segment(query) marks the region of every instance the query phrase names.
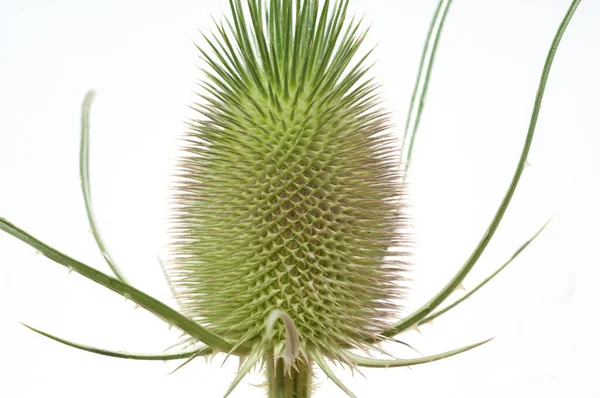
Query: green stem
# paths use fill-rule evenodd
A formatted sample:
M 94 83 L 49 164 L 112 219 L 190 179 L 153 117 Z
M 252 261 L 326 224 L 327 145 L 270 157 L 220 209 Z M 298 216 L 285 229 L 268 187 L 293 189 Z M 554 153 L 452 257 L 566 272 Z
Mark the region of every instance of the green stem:
M 268 398 L 310 398 L 312 390 L 312 361 L 305 363 L 301 361 L 296 361 L 296 368 L 292 368 L 290 374 L 285 374 L 284 369 L 284 360 L 280 358 L 276 361 L 274 361 L 272 352 L 265 356 L 265 360 L 267 368 Z

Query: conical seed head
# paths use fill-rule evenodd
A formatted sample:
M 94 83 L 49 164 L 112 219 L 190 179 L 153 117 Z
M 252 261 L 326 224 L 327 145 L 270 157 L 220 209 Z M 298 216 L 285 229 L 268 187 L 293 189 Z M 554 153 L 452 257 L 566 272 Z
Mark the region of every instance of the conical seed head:
M 357 22 L 346 22 L 347 1 L 332 2 L 271 0 L 268 5 L 256 0 L 243 7 L 239 1 L 232 1 L 232 16 L 199 50 L 209 67 L 204 74 L 202 102 L 195 106 L 201 116 L 190 124 L 174 194 L 176 207 L 172 220 L 172 251 L 168 274 L 184 312 L 216 333 L 236 341 L 263 340 L 265 321 L 276 308 L 290 315 L 299 334 L 302 350 L 312 346 L 333 357 L 340 346 L 359 346 L 382 330 L 394 313 L 404 262 L 391 248 L 405 247 L 407 242 L 398 149 L 388 130 L 387 114 L 379 105 L 377 87 L 365 77 L 369 69 L 360 50 L 364 37 Z M 278 324 L 272 340 L 276 346 L 286 340 L 282 324 Z

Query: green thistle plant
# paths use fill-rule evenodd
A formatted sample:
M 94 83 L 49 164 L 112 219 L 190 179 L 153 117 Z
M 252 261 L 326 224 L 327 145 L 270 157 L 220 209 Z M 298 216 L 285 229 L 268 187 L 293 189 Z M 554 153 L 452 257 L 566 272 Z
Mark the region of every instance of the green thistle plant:
M 88 162 L 89 142 L 89 114 L 93 95 L 90 91 L 83 103 L 80 160 L 83 193 L 90 225 L 99 248 L 116 277 L 108 276 L 55 250 L 2 218 L 0 228 L 40 251 L 49 258 L 135 302 L 187 334 L 181 344 L 189 347 L 174 353 L 140 355 L 109 351 L 74 343 L 28 326 L 31 330 L 69 346 L 103 355 L 142 360 L 193 359 L 220 353 L 241 357 L 240 370 L 224 396 L 228 396 L 255 365 L 266 368 L 266 387 L 269 398 L 311 397 L 313 373 L 317 366 L 350 397 L 354 396 L 335 375 L 328 362 L 341 363 L 351 367 L 402 367 L 444 359 L 482 345 L 488 340 L 436 355 L 410 359 L 376 359 L 355 353 L 377 350 L 377 343 L 396 340 L 398 334 L 429 322 L 458 305 L 490 281 L 541 233 L 541 229 L 497 270 L 459 300 L 439 308 L 461 284 L 491 240 L 510 203 L 526 163 L 550 69 L 559 42 L 580 1 L 573 1 L 557 32 L 544 67 L 526 140 L 512 182 L 488 229 L 467 261 L 445 287 L 414 313 L 398 318 L 410 253 L 411 236 L 407 228 L 405 176 L 409 166 L 437 45 L 451 1 L 440 0 L 428 35 L 404 136 L 405 145 L 401 151 L 388 130 L 390 121 L 378 100 L 379 88 L 369 77 L 370 52 L 361 53 L 365 34 L 359 20 L 347 18 L 348 0 L 269 0 L 249 0 L 245 6 L 240 0 L 230 0 L 231 15 L 198 50 L 209 67 L 204 73 L 201 102 L 195 105 L 199 118 L 190 122 L 174 185 L 170 253 L 165 272 L 180 310 L 175 310 L 130 285 L 113 259 L 96 225 L 91 200 Z

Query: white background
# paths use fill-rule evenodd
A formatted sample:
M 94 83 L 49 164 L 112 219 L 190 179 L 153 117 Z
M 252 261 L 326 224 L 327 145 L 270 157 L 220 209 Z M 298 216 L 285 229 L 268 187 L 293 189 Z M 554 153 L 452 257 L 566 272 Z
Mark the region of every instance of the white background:
M 2 0 L 0 10 L 0 215 L 72 256 L 107 271 L 88 231 L 78 180 L 79 105 L 88 87 L 99 91 L 92 113 L 91 176 L 96 215 L 115 257 L 138 287 L 170 303 L 169 294 L 154 256 L 162 250 L 165 188 L 176 140 L 183 130 L 200 71 L 193 41 L 202 42 L 197 29 L 207 31 L 227 7 L 227 1 L 148 1 Z M 587 0 L 581 6 L 565 36 L 553 68 L 528 166 L 512 205 L 494 241 L 465 284 L 468 289 L 488 274 L 552 215 L 556 216 L 547 231 L 490 286 L 419 334 L 410 331 L 404 338 L 427 355 L 495 336 L 494 342 L 458 357 L 409 369 L 365 370 L 368 379 L 339 370 L 339 375 L 359 397 L 600 397 L 598 382 L 600 279 L 599 232 L 600 112 L 600 2 Z M 434 72 L 418 142 L 412 175 L 419 246 L 407 310 L 417 308 L 460 267 L 486 228 L 509 183 L 523 143 L 543 62 L 553 35 L 568 6 L 569 0 L 457 0 L 451 9 Z M 39 255 L 32 249 L 3 233 L 0 237 L 0 397 L 134 397 L 222 397 L 237 368 L 235 359 L 220 369 L 221 357 L 208 366 L 200 359 L 168 378 L 176 363 L 145 363 L 101 357 L 62 346 L 24 329 L 18 320 L 76 341 L 114 349 L 158 352 L 174 342 L 178 334 L 132 304 Z M 352 1 L 352 8 L 365 13 L 372 27 L 368 45 L 377 43 L 375 72 L 384 86 L 385 105 L 393 111 L 398 135 L 403 127 L 423 41 L 436 1 Z M 248 384 L 262 382 L 257 373 L 243 382 L 232 397 L 262 397 L 263 391 Z M 318 389 L 316 397 L 344 397 L 330 381 Z M 407 357 L 415 354 L 399 349 L 394 352 Z

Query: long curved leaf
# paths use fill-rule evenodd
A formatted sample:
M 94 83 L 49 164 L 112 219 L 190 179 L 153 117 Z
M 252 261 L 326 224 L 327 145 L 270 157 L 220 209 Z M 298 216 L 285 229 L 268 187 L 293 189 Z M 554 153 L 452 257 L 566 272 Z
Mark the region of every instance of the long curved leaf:
M 0 217 L 0 229 L 6 232 L 33 247 L 52 260 L 113 291 L 145 308 L 169 324 L 178 328 L 187 333 L 191 336 L 217 350 L 229 352 L 233 348 L 233 344 L 214 334 L 165 304 L 142 292 L 116 279 L 71 258 L 45 244 L 4 219 Z M 236 352 L 246 353 L 243 347 Z
M 214 351 L 208 346 L 172 353 L 165 352 L 148 354 L 149 353 L 134 353 L 108 350 L 77 343 L 61 338 L 35 328 L 26 324 L 22 325 L 26 327 L 34 332 L 58 342 L 71 347 L 81 350 L 105 356 L 127 359 L 137 360 L 158 361 L 164 361 L 184 359 L 196 356 L 209 355 Z
M 90 125 L 89 121 L 91 104 L 95 96 L 95 92 L 91 90 L 86 95 L 82 104 L 81 117 L 81 124 L 80 163 L 81 186 L 84 199 L 86 212 L 91 231 L 104 258 L 116 277 L 124 283 L 129 284 L 121 271 L 113 259 L 103 239 L 96 221 L 92 204 L 89 169 L 89 135 Z
M 427 93 L 439 42 L 443 28 L 452 0 L 440 0 L 437 7 L 431 22 L 423 50 L 421 58 L 416 81 L 412 96 L 405 127 L 403 141 L 403 147 L 408 146 L 406 151 L 402 150 L 404 171 L 403 180 L 406 180 L 414 148 L 415 140 L 421 117 L 425 103 L 425 97 Z
M 543 226 L 539 231 L 519 247 L 503 265 L 499 267 L 496 271 L 486 278 L 474 288 L 467 293 L 462 297 L 446 307 L 444 309 L 437 311 L 419 322 L 419 325 L 428 323 L 452 309 L 470 297 L 489 282 L 503 270 L 531 243 L 536 239 L 547 226 L 550 220 L 543 225 Z
M 538 87 L 528 131 L 518 164 L 509 187 L 487 230 L 473 252 L 463 266 L 446 286 L 424 305 L 383 333 L 384 336 L 394 336 L 416 325 L 439 306 L 453 291 L 457 289 L 481 256 L 495 233 L 511 201 L 525 167 L 535 131 L 547 82 L 553 61 L 563 35 L 581 0 L 573 0 L 557 31 L 547 56 Z
M 348 352 L 348 358 L 352 360 L 358 366 L 364 367 L 379 368 L 400 367 L 411 366 L 441 360 L 465 352 L 482 345 L 492 340 L 492 338 L 484 341 L 473 344 L 453 350 L 434 355 L 411 359 L 404 359 L 386 360 L 364 357 Z

